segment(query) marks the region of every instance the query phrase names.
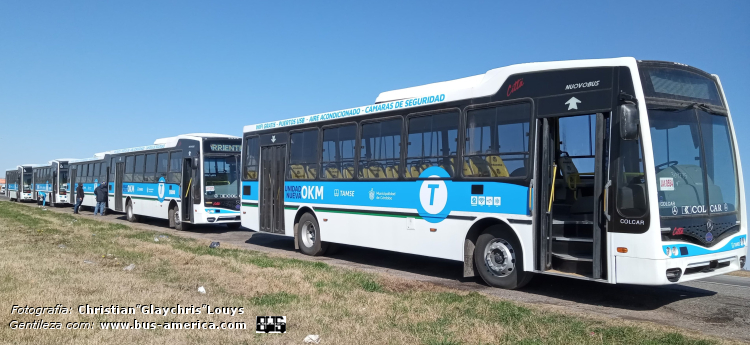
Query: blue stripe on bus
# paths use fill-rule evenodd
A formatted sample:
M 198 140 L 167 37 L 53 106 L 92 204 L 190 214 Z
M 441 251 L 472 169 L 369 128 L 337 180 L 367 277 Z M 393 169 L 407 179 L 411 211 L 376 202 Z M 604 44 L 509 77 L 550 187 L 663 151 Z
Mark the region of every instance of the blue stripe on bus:
M 689 257 L 717 253 L 746 247 L 741 243 L 742 239 L 748 237 L 745 235 L 740 236 L 735 236 L 732 240 L 722 247 L 717 249 L 709 249 L 699 246 L 691 244 L 681 244 L 663 245 L 663 251 L 666 255 L 668 249 L 675 247 L 677 248 L 686 247 L 688 254 L 684 255 L 678 249 L 678 253 L 670 256 L 671 258 L 682 257 Z
M 443 221 L 451 211 L 484 212 L 524 215 L 530 215 L 529 202 L 529 187 L 498 182 L 461 181 L 421 179 L 414 181 L 285 181 L 284 194 L 284 203 L 308 203 L 365 207 L 380 207 L 417 209 L 420 215 L 432 222 Z M 421 174 L 422 178 L 433 176 L 445 178 L 449 175 L 441 168 L 432 166 Z M 253 201 L 258 200 L 257 182 L 247 181 L 242 184 L 251 186 L 251 195 L 242 195 L 242 200 Z M 481 185 L 482 194 L 471 194 L 474 185 Z

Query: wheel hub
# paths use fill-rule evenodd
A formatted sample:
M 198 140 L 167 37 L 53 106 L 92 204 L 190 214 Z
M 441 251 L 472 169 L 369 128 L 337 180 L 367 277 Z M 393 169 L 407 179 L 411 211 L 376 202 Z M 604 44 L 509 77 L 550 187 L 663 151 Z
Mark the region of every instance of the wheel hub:
M 512 246 L 507 241 L 497 238 L 489 242 L 485 248 L 484 253 L 485 262 L 489 271 L 495 276 L 502 277 L 509 275 L 515 268 L 515 252 Z
M 313 247 L 314 244 L 316 239 L 316 230 L 312 223 L 310 222 L 305 222 L 303 225 L 301 233 L 302 233 L 302 239 L 305 246 L 309 248 Z

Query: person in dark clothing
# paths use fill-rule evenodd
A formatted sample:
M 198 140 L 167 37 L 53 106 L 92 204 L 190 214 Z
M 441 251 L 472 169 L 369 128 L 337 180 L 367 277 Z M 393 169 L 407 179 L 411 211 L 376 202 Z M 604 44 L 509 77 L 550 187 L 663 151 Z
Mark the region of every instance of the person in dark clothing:
M 82 183 L 78 183 L 78 185 L 76 189 L 76 203 L 74 209 L 74 213 L 77 214 L 79 213 L 78 210 L 83 200 L 84 194 L 83 187 Z
M 96 202 L 96 206 L 94 212 L 95 217 L 99 212 L 103 217 L 105 210 L 108 194 L 108 187 L 106 182 L 102 182 L 99 186 L 97 186 L 95 190 Z

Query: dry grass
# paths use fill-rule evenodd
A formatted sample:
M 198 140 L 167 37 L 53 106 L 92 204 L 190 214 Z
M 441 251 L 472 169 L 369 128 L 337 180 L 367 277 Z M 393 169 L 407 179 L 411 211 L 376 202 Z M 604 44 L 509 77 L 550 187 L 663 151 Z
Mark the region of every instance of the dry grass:
M 746 270 L 738 270 L 740 271 L 736 271 L 728 273 L 726 274 L 729 275 L 743 277 L 750 277 L 750 271 Z
M 489 344 L 543 343 L 562 344 L 640 343 L 663 344 L 708 344 L 713 342 L 676 332 L 637 326 L 625 326 L 527 307 L 474 293 L 464 293 L 433 285 L 328 266 L 324 263 L 270 256 L 262 253 L 230 248 L 209 249 L 206 242 L 174 237 L 155 239 L 160 234 L 116 224 L 104 223 L 0 201 L 0 311 L 5 325 L 0 328 L 0 343 L 79 344 L 120 343 L 158 344 L 207 343 L 300 344 L 307 334 L 320 334 L 325 344 Z M 78 306 L 87 303 L 94 306 L 152 304 L 159 306 L 199 306 L 244 307 L 244 314 L 235 316 L 202 314 L 198 315 L 82 315 L 76 312 Z M 245 321 L 248 330 L 101 330 L 99 321 L 130 321 L 134 319 L 153 322 L 176 321 Z M 13 319 L 28 321 L 40 319 L 59 322 L 90 321 L 96 326 L 90 330 L 12 330 L 7 325 Z M 10 313 L 13 304 L 35 306 L 52 306 L 59 304 L 74 308 L 72 315 L 17 316 Z M 255 334 L 256 315 L 287 315 L 288 334 Z M 198 286 L 206 286 L 207 295 L 197 293 Z M 132 263 L 136 265 L 131 272 L 122 269 Z

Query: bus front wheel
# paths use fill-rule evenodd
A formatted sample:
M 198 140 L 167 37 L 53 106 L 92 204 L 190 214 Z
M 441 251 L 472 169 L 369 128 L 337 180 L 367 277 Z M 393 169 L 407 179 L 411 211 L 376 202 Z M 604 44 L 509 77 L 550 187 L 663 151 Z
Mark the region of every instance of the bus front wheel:
M 298 225 L 298 234 L 297 238 L 300 250 L 305 254 L 312 256 L 319 256 L 324 254 L 327 248 L 327 243 L 321 242 L 320 229 L 317 221 L 313 215 L 309 213 L 305 213 L 300 219 Z
M 132 206 L 132 201 L 128 201 L 126 207 L 126 217 L 129 222 L 137 222 L 138 220 L 138 216 L 134 214 L 133 205 Z
M 172 219 L 174 223 L 174 228 L 177 230 L 181 231 L 185 231 L 189 230 L 190 224 L 191 223 L 186 223 L 182 222 L 181 217 L 180 209 L 179 206 L 175 205 L 175 206 L 172 210 Z
M 523 255 L 521 245 L 514 234 L 500 225 L 496 225 L 486 229 L 478 238 L 476 244 L 474 252 L 474 262 L 479 274 L 486 283 L 491 286 L 506 289 L 515 289 L 523 287 L 531 279 L 532 273 L 523 271 Z

